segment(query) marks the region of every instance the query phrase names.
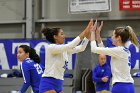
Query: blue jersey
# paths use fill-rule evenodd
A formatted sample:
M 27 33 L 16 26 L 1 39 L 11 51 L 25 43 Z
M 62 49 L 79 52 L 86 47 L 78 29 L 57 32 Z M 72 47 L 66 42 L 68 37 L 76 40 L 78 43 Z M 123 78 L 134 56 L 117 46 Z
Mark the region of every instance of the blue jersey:
M 96 81 L 96 91 L 108 90 L 109 92 L 109 87 L 111 75 L 111 71 L 110 67 L 106 64 L 102 65 L 104 66 L 97 65 L 94 69 L 92 73 L 92 79 L 95 83 Z M 109 80 L 107 82 L 103 82 L 102 79 L 104 77 L 107 76 L 109 77 Z
M 21 64 L 21 68 L 24 80 L 24 84 L 23 84 L 21 89 L 20 90 L 21 93 L 25 93 L 25 92 L 30 85 L 31 85 L 32 89 L 34 93 L 39 93 L 39 86 L 41 77 L 43 73 L 43 68 L 40 66 L 42 65 L 40 65 L 29 58 L 25 59 Z

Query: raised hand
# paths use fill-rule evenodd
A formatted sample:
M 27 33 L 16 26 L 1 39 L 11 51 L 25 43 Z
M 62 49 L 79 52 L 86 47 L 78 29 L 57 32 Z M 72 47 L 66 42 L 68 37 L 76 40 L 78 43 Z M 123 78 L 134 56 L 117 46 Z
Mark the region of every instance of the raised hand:
M 96 20 L 93 27 L 92 26 L 91 33 L 91 41 L 94 41 L 95 39 L 95 33 L 97 26 L 97 20 Z
M 102 29 L 103 25 L 103 21 L 100 22 L 102 23 L 98 26 L 97 27 L 96 32 L 95 30 L 96 35 L 96 39 L 99 45 L 100 42 L 101 44 L 101 38 L 100 33 Z
M 103 25 L 103 21 L 101 21 L 101 25 L 99 26 L 97 26 L 96 32 L 96 36 L 100 36 L 100 33 L 102 29 Z
M 88 38 L 90 34 L 92 29 L 93 29 L 93 19 L 91 19 L 88 25 L 85 30 L 85 37 L 87 37 Z
M 92 27 L 91 31 L 94 32 L 96 31 L 97 25 L 97 20 L 96 20 L 93 27 Z
M 87 37 L 88 38 L 91 31 L 93 27 L 93 19 L 91 19 L 84 31 L 79 35 L 79 36 L 81 40 L 85 37 Z

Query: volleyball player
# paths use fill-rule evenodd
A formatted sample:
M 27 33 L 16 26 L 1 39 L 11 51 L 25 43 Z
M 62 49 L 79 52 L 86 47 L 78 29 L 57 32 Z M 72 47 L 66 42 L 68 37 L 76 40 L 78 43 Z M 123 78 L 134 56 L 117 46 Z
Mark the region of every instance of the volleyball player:
M 127 26 L 125 27 L 118 27 L 113 31 L 112 40 L 113 43 L 116 47 L 111 48 L 97 47 L 95 40 L 95 29 L 91 34 L 91 51 L 98 54 L 103 54 L 111 56 L 111 60 L 110 65 L 111 63 L 112 79 L 112 85 L 113 83 L 112 93 L 135 93 L 134 85 L 134 81 L 132 77 L 131 78 L 130 70 L 131 66 L 130 62 L 131 56 L 129 55 L 131 55 L 128 49 L 128 48 L 125 47 L 125 43 L 129 40 L 135 45 L 138 47 L 139 47 L 138 39 L 137 38 L 132 28 L 133 27 Z
M 21 45 L 21 47 L 20 45 L 18 49 L 17 56 L 18 59 L 21 63 L 21 68 L 23 76 L 24 82 L 19 92 L 20 93 L 25 93 L 29 86 L 31 86 L 34 93 L 39 93 L 39 89 L 40 79 L 43 73 L 43 68 L 39 65 L 40 61 L 40 59 L 38 55 L 37 55 L 35 50 L 34 49 L 29 47 L 30 46 L 25 45 Z
M 103 54 L 111 56 L 111 63 L 112 79 L 112 85 L 113 83 L 112 93 L 135 93 L 134 85 L 134 81 L 132 77 L 131 78 L 130 70 L 131 66 L 130 68 L 130 60 L 131 56 L 129 55 L 131 55 L 128 49 L 128 48 L 125 47 L 125 43 L 129 40 L 137 46 L 139 46 L 138 40 L 132 28 L 133 27 L 127 26 L 125 27 L 118 27 L 113 31 L 112 40 L 113 44 L 117 47 L 110 48 L 104 47 L 106 48 L 102 47 L 97 47 L 95 39 L 95 29 L 91 34 L 91 51 L 98 54 Z
M 62 87 L 64 78 L 65 65 L 65 61 L 68 61 L 68 56 L 71 54 L 80 52 L 85 50 L 86 47 L 88 42 L 88 39 L 90 35 L 90 31 L 92 30 L 93 24 L 93 20 L 90 20 L 89 24 L 88 25 L 84 31 L 71 42 L 67 44 L 64 44 L 65 37 L 64 34 L 63 30 L 60 28 L 43 28 L 41 31 L 49 42 L 50 42 L 50 44 L 46 46 L 46 57 L 45 66 L 45 70 L 42 76 L 39 91 L 41 93 L 63 93 Z M 79 45 L 77 44 L 79 44 L 81 40 L 83 40 L 81 44 Z

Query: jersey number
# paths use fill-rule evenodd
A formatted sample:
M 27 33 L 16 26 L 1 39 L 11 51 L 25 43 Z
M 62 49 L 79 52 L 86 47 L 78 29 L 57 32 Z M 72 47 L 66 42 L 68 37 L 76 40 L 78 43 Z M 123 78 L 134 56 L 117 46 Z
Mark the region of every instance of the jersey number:
M 128 59 L 129 61 L 128 64 L 130 68 L 131 66 L 131 57 L 129 55 Z
M 43 71 L 39 64 L 34 64 L 34 66 L 36 69 L 38 73 L 38 74 L 42 74 L 43 72 Z

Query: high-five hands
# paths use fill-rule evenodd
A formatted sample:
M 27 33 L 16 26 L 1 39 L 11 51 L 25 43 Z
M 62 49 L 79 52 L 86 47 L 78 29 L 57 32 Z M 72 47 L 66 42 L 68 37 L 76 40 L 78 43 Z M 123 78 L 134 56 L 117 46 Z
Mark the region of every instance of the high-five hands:
M 84 31 L 79 35 L 79 36 L 81 40 L 85 37 L 88 38 L 90 34 L 93 27 L 93 19 L 91 19 Z
M 97 19 L 94 23 L 94 24 L 91 30 L 93 32 L 95 32 L 97 27 Z
M 93 28 L 93 19 L 90 19 L 90 21 L 88 25 L 85 30 L 85 37 L 87 37 L 88 38 Z
M 93 27 L 91 31 L 91 41 L 94 41 L 96 36 L 96 39 L 100 42 L 101 42 L 100 33 L 103 26 L 103 21 L 101 21 L 101 25 L 98 25 L 98 24 L 97 20 L 96 20 Z
M 101 37 L 100 33 L 102 29 L 103 25 L 103 21 L 101 21 L 101 24 L 97 26 L 96 32 L 95 33 L 97 42 L 99 43 L 97 44 L 100 44 L 102 40 L 101 41 Z
M 97 26 L 96 31 L 96 36 L 100 36 L 100 33 L 102 29 L 103 25 L 103 21 L 101 21 L 101 24 Z

